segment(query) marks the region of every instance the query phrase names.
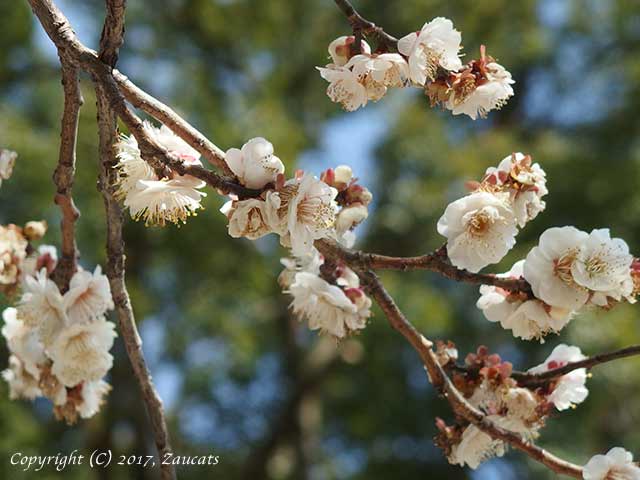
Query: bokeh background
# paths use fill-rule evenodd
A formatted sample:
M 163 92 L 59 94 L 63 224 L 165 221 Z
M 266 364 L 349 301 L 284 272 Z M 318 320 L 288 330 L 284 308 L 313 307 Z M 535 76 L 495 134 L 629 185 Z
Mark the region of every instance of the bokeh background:
M 447 203 L 463 194 L 463 185 L 513 151 L 530 152 L 548 173 L 547 210 L 521 232 L 517 246 L 501 264 L 486 270 L 500 272 L 525 255 L 545 228 L 570 224 L 586 230 L 607 225 L 640 254 L 640 3 L 633 0 L 438 0 L 402 1 L 366 0 L 354 2 L 364 15 L 398 36 L 420 28 L 423 22 L 439 15 L 450 17 L 462 33 L 468 58 L 475 57 L 481 43 L 514 74 L 516 95 L 505 108 L 478 122 L 431 109 L 419 90 L 393 91 L 380 102 L 348 115 L 325 96 L 326 85 L 313 66 L 326 64 L 326 45 L 336 36 L 350 33 L 346 21 L 330 0 L 168 0 L 161 2 L 130 0 L 120 69 L 148 91 L 173 106 L 224 150 L 257 135 L 269 138 L 290 172 L 295 168 L 321 169 L 347 162 L 376 196 L 369 221 L 360 230 L 359 246 L 371 251 L 408 256 L 428 252 L 443 243 L 434 226 Z M 311 332 L 291 316 L 276 281 L 283 252 L 274 237 L 254 242 L 229 238 L 220 208 L 224 200 L 212 193 L 205 200 L 206 210 L 181 228 L 146 228 L 131 221 L 127 225 L 128 283 L 154 379 L 167 408 L 174 449 L 181 455 L 214 454 L 222 458 L 216 468 L 182 467 L 179 478 L 262 479 L 546 479 L 555 477 L 517 451 L 487 463 L 474 472 L 450 466 L 432 443 L 435 416 L 451 419 L 449 410 L 428 384 L 418 357 L 378 313 L 361 335 L 338 345 Z M 46 240 L 59 246 L 59 212 L 52 202 L 54 190 L 50 177 L 56 165 L 62 97 L 56 53 L 24 2 L 0 1 L 0 145 L 20 152 L 14 177 L 0 189 L 0 224 L 46 218 L 52 227 Z M 13 451 L 42 454 L 110 448 L 116 453 L 153 454 L 153 445 L 139 392 L 119 338 L 114 348 L 115 364 L 109 379 L 114 388 L 100 415 L 70 428 L 53 420 L 48 402 L 10 402 L 6 385 L 0 383 L 0 478 L 157 479 L 157 470 L 71 468 L 59 474 L 50 468 L 36 474 L 20 472 L 7 461 Z M 544 345 L 522 342 L 484 319 L 475 306 L 478 288 L 449 282 L 430 273 L 383 274 L 385 284 L 417 327 L 432 338 L 454 339 L 463 355 L 484 343 L 523 370 L 538 363 L 560 342 L 578 344 L 589 354 L 640 341 L 639 307 L 628 306 L 582 315 Z M 617 444 L 640 454 L 640 359 L 628 359 L 597 368 L 589 384 L 591 395 L 580 407 L 549 419 L 539 444 L 579 464 Z M 104 263 L 105 228 L 102 201 L 96 189 L 97 145 L 95 98 L 88 78 L 83 78 L 84 107 L 81 116 L 75 197 L 82 213 L 77 232 L 85 268 Z M 58 1 L 84 43 L 96 47 L 105 10 L 99 0 Z M 0 366 L 5 367 L 8 355 L 2 345 Z

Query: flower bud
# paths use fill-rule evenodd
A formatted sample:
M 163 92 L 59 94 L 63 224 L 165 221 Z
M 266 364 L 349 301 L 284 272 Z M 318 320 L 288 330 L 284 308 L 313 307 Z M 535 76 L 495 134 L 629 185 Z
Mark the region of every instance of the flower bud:
M 259 189 L 264 187 L 267 184 L 275 181 L 278 175 L 284 173 L 285 168 L 280 159 L 274 155 L 273 145 L 264 138 L 258 137 L 250 140 L 243 145 L 242 149 L 232 148 L 227 151 L 225 160 L 229 167 L 238 178 L 243 185 L 249 188 Z
M 17 156 L 17 153 L 10 150 L 0 149 L 0 181 L 9 179 L 11 177 Z
M 335 182 L 338 184 L 343 184 L 348 185 L 351 181 L 353 177 L 353 173 L 351 168 L 346 165 L 340 165 L 334 169 L 335 175 Z
M 368 211 L 367 207 L 361 204 L 355 204 L 355 205 L 343 208 L 337 216 L 336 225 L 336 230 L 340 233 L 342 233 L 352 229 L 363 221 L 368 217 Z
M 331 42 L 328 48 L 329 53 L 335 66 L 344 66 L 352 56 L 352 46 L 355 41 L 355 36 L 341 36 Z M 371 48 L 366 41 L 362 40 L 361 43 L 361 53 L 371 54 Z
M 46 221 L 42 220 L 43 221 L 31 221 L 27 222 L 23 229 L 23 234 L 26 239 L 30 241 L 35 241 L 41 239 L 46 233 L 48 226 Z
M 355 203 L 359 203 L 366 206 L 372 201 L 372 195 L 370 191 L 365 187 L 355 184 L 350 186 L 345 192 L 345 203 L 348 205 Z

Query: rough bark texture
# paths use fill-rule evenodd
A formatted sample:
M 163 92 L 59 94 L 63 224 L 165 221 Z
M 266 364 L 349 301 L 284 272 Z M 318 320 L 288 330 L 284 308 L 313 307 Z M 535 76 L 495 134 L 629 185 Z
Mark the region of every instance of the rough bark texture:
M 61 58 L 62 83 L 64 92 L 64 106 L 61 124 L 61 139 L 58 164 L 52 176 L 56 187 L 55 203 L 59 205 L 62 214 L 61 227 L 61 254 L 57 266 L 52 274 L 52 278 L 62 293 L 68 291 L 70 279 L 77 269 L 77 261 L 79 254 L 75 238 L 75 224 L 81 213 L 75 206 L 72 195 L 76 164 L 76 148 L 79 113 L 83 100 L 79 84 L 78 69 Z

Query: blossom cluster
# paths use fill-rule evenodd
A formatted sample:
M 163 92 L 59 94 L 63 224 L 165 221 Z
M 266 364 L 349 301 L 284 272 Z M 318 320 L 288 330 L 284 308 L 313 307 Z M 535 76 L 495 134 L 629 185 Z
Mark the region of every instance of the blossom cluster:
M 501 161 L 497 167 L 488 168 L 481 182 L 471 182 L 467 185 L 471 190 L 470 194 L 449 204 L 437 225 L 438 233 L 447 238 L 447 253 L 452 265 L 475 273 L 488 265 L 498 263 L 515 244 L 518 227 L 523 227 L 545 209 L 546 204 L 542 199 L 548 192 L 546 185 L 546 174 L 539 164 L 533 163 L 531 156 L 520 153 L 514 153 Z
M 517 279 L 522 277 L 530 284 L 535 299 L 520 292 L 513 292 L 497 287 L 484 285 L 480 287 L 481 296 L 477 304 L 488 320 L 500 323 L 503 328 L 512 330 L 514 336 L 524 339 L 542 339 L 547 333 L 558 333 L 581 310 L 588 307 L 610 308 L 621 301 L 635 303 L 635 297 L 640 290 L 640 264 L 629 252 L 628 245 L 620 238 L 611 238 L 609 229 L 595 229 L 589 234 L 572 227 L 556 227 L 546 230 L 540 237 L 539 244 L 530 251 L 525 260 L 518 261 L 509 271 L 498 276 Z
M 98 265 L 93 273 L 80 269 L 71 277 L 68 290 L 62 293 L 50 277 L 57 264 L 57 253 L 55 247 L 45 244 L 34 250 L 30 243 L 42 231 L 43 225 L 37 224 L 21 229 L 13 225 L 1 228 L 10 232 L 14 239 L 13 248 L 20 247 L 24 254 L 15 256 L 7 269 L 11 272 L 11 287 L 14 291 L 21 290 L 21 296 L 16 306 L 5 309 L 2 315 L 4 323 L 1 333 L 5 337 L 10 355 L 8 368 L 1 374 L 10 387 L 10 398 L 34 399 L 41 396 L 49 398 L 53 404 L 56 417 L 73 424 L 79 417 L 88 418 L 97 413 L 110 387 L 103 379 L 112 366 L 113 358 L 109 352 L 116 336 L 113 323 L 106 320 L 105 314 L 114 307 L 108 281 Z M 38 234 L 33 234 L 32 229 L 40 230 Z
M 508 362 L 503 362 L 499 355 L 489 353 L 486 347 L 479 347 L 477 353 L 467 355 L 464 367 L 454 368 L 457 355 L 448 353 L 445 361 L 441 362 L 444 368 L 452 372 L 452 380 L 470 404 L 479 410 L 496 426 L 521 435 L 529 441 L 537 437 L 547 418 L 554 408 L 560 411 L 565 410 L 584 401 L 589 394 L 585 385 L 587 377 L 585 368 L 577 369 L 543 384 L 533 386 L 521 385 L 512 376 L 512 365 Z M 450 463 L 476 469 L 484 460 L 505 454 L 506 445 L 503 441 L 493 438 L 474 425 L 460 421 L 451 427 L 439 418 L 436 424 L 439 430 L 436 442 L 445 452 Z M 561 344 L 557 346 L 542 364 L 530 369 L 528 373 L 535 374 L 558 368 L 585 358 L 578 347 Z M 439 343 L 438 349 L 440 359 L 444 350 L 451 351 L 455 346 Z
M 262 137 L 249 140 L 239 149 L 229 149 L 226 154 L 227 163 L 242 185 L 263 191 L 259 197 L 243 199 L 233 196 L 220 210 L 227 217 L 229 235 L 235 238 L 244 237 L 254 240 L 271 233 L 278 234 L 282 245 L 291 250 L 292 258 L 283 260 L 286 269 L 280 277 L 283 288 L 293 296 L 292 309 L 301 318 L 307 319 L 310 327 L 340 338 L 364 327 L 370 314 L 371 301 L 363 292 L 356 274 L 344 265 L 328 264 L 314 246 L 314 241 L 324 238 L 332 239 L 346 246 L 351 246 L 355 240 L 354 228 L 368 216 L 368 206 L 372 199 L 371 193 L 359 184 L 348 166 L 340 166 L 323 172 L 320 179 L 309 173 L 297 171 L 292 179 L 285 180 L 284 165 L 274 153 L 273 145 Z
M 50 263 L 55 260 L 56 250 L 49 251 L 48 247 L 39 247 L 43 250 L 39 258 L 31 252 L 30 243 L 43 237 L 48 226 L 45 221 L 30 221 L 23 228 L 13 224 L 4 226 L 0 224 L 0 292 L 10 297 L 16 293 L 22 280 L 28 275 L 34 273 L 38 268 Z M 40 264 L 37 264 L 38 258 L 42 259 Z M 49 252 L 49 256 L 44 256 L 45 252 Z
M 17 157 L 17 153 L 13 151 L 5 149 L 0 149 L 0 187 L 3 180 L 8 180 L 12 175 L 15 164 Z
M 416 87 L 423 89 L 433 106 L 438 105 L 451 111 L 453 115 L 465 114 L 474 119 L 486 116 L 489 111 L 501 108 L 513 94 L 511 74 L 481 47 L 480 59 L 471 61 L 464 65 L 461 60 L 461 33 L 455 29 L 451 20 L 439 17 L 424 24 L 421 30 L 407 34 L 398 41 L 396 54 L 383 51 L 372 52 L 370 45 L 363 39 L 358 47 L 354 36 L 342 36 L 331 42 L 328 49 L 332 63 L 318 69 L 322 77 L 329 82 L 327 94 L 331 100 L 342 105 L 345 110 L 352 111 L 364 106 L 370 101 L 378 101 L 384 96 L 389 88 Z
M 185 223 L 189 216 L 196 215 L 198 210 L 202 208 L 201 199 L 207 195 L 200 190 L 205 186 L 205 182 L 190 175 L 180 175 L 170 170 L 162 177 L 143 159 L 136 139 L 132 136 L 123 136 L 116 146 L 118 162 L 116 167 L 118 175 L 116 194 L 123 202 L 134 220 L 144 219 L 146 225 L 158 225 L 163 226 L 167 223 Z M 157 127 L 148 122 L 144 122 L 144 129 L 148 136 L 169 153 L 180 159 L 184 164 L 202 166 L 199 153 L 164 125 Z

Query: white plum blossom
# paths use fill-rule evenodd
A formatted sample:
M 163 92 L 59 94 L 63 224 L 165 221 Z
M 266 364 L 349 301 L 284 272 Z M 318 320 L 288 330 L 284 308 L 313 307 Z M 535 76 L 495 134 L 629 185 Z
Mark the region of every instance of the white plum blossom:
M 23 321 L 19 319 L 17 309 L 10 307 L 3 311 L 2 316 L 4 323 L 1 332 L 6 340 L 9 351 L 14 355 L 19 358 L 21 366 L 29 375 L 37 380 L 39 377 L 39 366 L 47 363 L 44 347 L 40 341 L 35 330 L 25 325 Z
M 577 257 L 571 267 L 572 276 L 576 283 L 594 292 L 591 301 L 598 305 L 607 306 L 607 296 L 619 301 L 623 297 L 629 297 L 633 290 L 633 280 L 631 276 L 631 265 L 634 257 L 629 253 L 629 248 L 624 240 L 617 238 L 611 238 L 609 229 L 596 229 L 591 232 L 578 253 Z
M 502 288 L 490 285 L 481 285 L 480 290 L 481 296 L 475 305 L 484 313 L 487 319 L 492 322 L 499 322 L 504 329 L 511 330 L 514 336 L 525 340 L 536 339 L 541 339 L 549 333 L 557 333 L 571 320 L 573 312 L 551 307 L 536 299 L 526 299 L 519 293 L 512 293 Z M 524 260 L 520 260 L 514 264 L 509 271 L 496 276 L 503 278 L 521 278 L 523 273 Z
M 117 195 L 124 200 L 124 204 L 129 210 L 132 218 L 136 220 L 144 219 L 146 225 L 157 225 L 164 226 L 166 222 L 185 223 L 188 217 L 195 214 L 202 207 L 201 200 L 207 194 L 198 190 L 205 186 L 205 182 L 189 175 L 182 176 L 171 172 L 171 178 L 160 178 L 142 157 L 136 139 L 132 136 L 123 136 L 116 146 L 118 153 L 118 188 Z M 201 166 L 200 154 L 164 125 L 158 128 L 145 121 L 144 126 L 146 132 L 160 145 L 188 165 Z
M 554 405 L 559 410 L 565 410 L 584 401 L 587 397 L 589 392 L 585 385 L 587 377 L 587 373 L 585 368 L 581 368 L 572 371 L 558 378 L 555 382 L 553 390 L 547 397 L 547 400 Z M 533 368 L 529 369 L 530 373 L 537 374 L 565 366 L 569 363 L 580 361 L 586 358 L 582 353 L 579 347 L 561 344 L 556 346 L 547 359 L 541 364 Z
M 473 469 L 477 469 L 480 464 L 489 459 L 495 457 L 502 457 L 506 451 L 506 446 L 504 442 L 498 439 L 495 439 L 482 431 L 474 425 L 468 425 L 463 433 L 460 442 L 452 447 L 452 451 L 448 459 L 451 464 L 456 464 L 462 466 L 466 465 Z M 530 427 L 520 419 L 513 417 L 492 414 L 485 417 L 497 426 L 513 432 L 518 433 L 527 437 L 531 436 L 531 432 Z
M 114 308 L 109 282 L 106 276 L 102 274 L 100 266 L 97 266 L 93 273 L 79 269 L 72 277 L 70 281 L 69 289 L 64 296 L 64 301 L 67 315 L 71 323 L 78 323 L 89 322 L 96 319 L 100 319 L 107 311 Z
M 594 455 L 584 467 L 583 472 L 583 476 L 584 480 L 640 480 L 640 467 L 634 462 L 632 453 L 620 447 L 615 447 L 608 451 L 606 455 Z
M 135 189 L 126 197 L 124 204 L 129 210 L 133 220 L 145 219 L 145 225 L 157 225 L 164 226 L 166 222 L 177 223 L 185 223 L 188 217 L 196 214 L 197 210 L 202 209 L 201 200 L 207 194 L 197 189 L 204 187 L 205 183 L 193 177 L 185 176 L 178 176 L 172 179 L 150 180 L 139 180 Z
M 368 100 L 377 101 L 384 96 L 389 87 L 404 87 L 408 83 L 409 75 L 409 70 L 407 62 L 401 55 L 392 53 L 370 55 L 362 54 L 354 56 L 345 67 L 350 68 L 367 90 Z
M 366 87 L 361 83 L 359 77 L 349 68 L 345 67 L 335 67 L 330 65 L 325 68 L 321 67 L 317 67 L 323 79 L 329 82 L 326 93 L 331 100 L 336 103 L 340 103 L 346 111 L 354 111 L 367 104 L 369 97 L 369 93 Z
M 486 170 L 484 183 L 503 188 L 509 193 L 512 206 L 519 226 L 523 227 L 545 209 L 546 205 L 542 198 L 549 193 L 546 184 L 546 174 L 538 163 L 532 163 L 530 156 L 518 152 L 504 158 L 497 167 L 491 167 Z
M 352 181 L 353 177 L 353 172 L 351 168 L 347 165 L 340 165 L 333 169 L 334 175 L 334 182 L 338 185 L 342 185 L 346 187 Z
M 448 458 L 451 464 L 463 466 L 466 465 L 473 469 L 477 469 L 482 462 L 494 457 L 502 457 L 505 453 L 505 445 L 503 441 L 493 438 L 479 429 L 474 425 L 467 426 L 462 435 L 461 440 L 458 444 L 453 445 L 451 453 Z M 498 415 L 493 415 L 486 417 L 495 423 L 499 423 L 498 421 L 503 418 Z
M 338 235 L 342 235 L 364 221 L 368 216 L 368 211 L 367 207 L 361 204 L 354 204 L 341 209 L 337 216 L 335 228 Z
M 76 409 L 81 418 L 91 418 L 97 413 L 104 402 L 104 398 L 111 390 L 111 386 L 106 382 L 102 380 L 96 380 L 98 381 L 84 382 L 82 385 L 82 402 L 76 406 Z
M 62 330 L 49 350 L 49 355 L 53 361 L 52 372 L 65 386 L 72 387 L 82 382 L 100 380 L 111 368 L 114 359 L 109 352 L 116 336 L 113 323 L 107 321 L 103 318 L 89 323 L 75 323 Z
M 251 139 L 244 144 L 241 149 L 233 148 L 226 151 L 225 160 L 231 170 L 238 178 L 240 183 L 248 188 L 257 189 L 261 189 L 266 185 L 275 181 L 277 176 L 284 173 L 285 169 L 284 165 L 280 159 L 274 155 L 274 149 L 272 143 L 261 137 L 257 137 Z
M 363 294 L 353 301 L 340 286 L 332 285 L 317 275 L 304 271 L 296 274 L 293 282 L 289 288 L 289 293 L 293 296 L 292 309 L 299 316 L 308 320 L 310 330 L 320 330 L 339 339 L 343 338 L 350 333 L 364 328 L 370 313 L 371 300 Z
M 452 264 L 459 268 L 463 268 L 475 273 L 486 266 L 500 261 L 515 244 L 515 237 L 517 230 L 515 217 L 504 195 L 498 195 L 485 192 L 475 192 L 448 205 L 443 215 L 439 220 L 437 226 L 438 232 L 447 238 L 447 252 Z
M 37 251 L 32 253 L 23 260 L 20 273 L 20 279 L 23 283 L 26 276 L 35 276 L 40 269 L 45 268 L 51 273 L 57 264 L 58 259 L 58 255 L 56 247 L 52 245 L 45 245 L 47 244 L 38 246 Z
M 17 153 L 13 151 L 5 149 L 0 149 L 0 186 L 3 180 L 7 180 L 11 177 L 17 157 Z
M 438 68 L 451 71 L 459 70 L 463 66 L 459 56 L 461 46 L 461 35 L 459 31 L 455 30 L 452 21 L 442 17 L 438 17 L 424 24 L 420 31 L 411 33 L 398 40 L 398 51 L 408 59 L 411 80 L 418 85 L 423 85 L 429 80 L 434 80 Z
M 501 65 L 495 62 L 490 62 L 484 68 L 484 77 L 481 83 L 471 90 L 471 92 L 463 96 L 451 95 L 449 99 L 444 106 L 451 111 L 453 115 L 466 114 L 475 121 L 478 117 L 484 118 L 492 110 L 501 108 L 514 93 L 512 85 L 516 82 L 512 79 L 511 74 Z
M 339 67 L 346 65 L 349 60 L 352 56 L 351 51 L 352 46 L 355 41 L 355 36 L 341 36 L 332 41 L 329 45 L 328 50 L 334 66 Z M 365 54 L 371 54 L 371 48 L 365 40 L 361 40 L 361 49 L 360 53 Z
M 63 298 L 54 282 L 48 278 L 46 270 L 42 269 L 35 277 L 26 277 L 23 286 L 23 294 L 18 307 L 18 318 L 28 326 L 37 329 L 41 340 L 46 348 L 51 344 L 68 321 Z
M 287 182 L 284 187 L 273 195 L 277 200 L 268 197 L 266 201 L 273 201 L 278 210 L 277 214 L 278 219 L 272 221 L 271 225 L 284 237 L 284 243 L 290 243 L 294 256 L 300 256 L 309 252 L 313 247 L 313 240 L 330 236 L 334 228 L 338 209 L 335 199 L 337 195 L 337 190 L 309 174 L 305 174 L 301 177 L 293 179 Z M 287 229 L 282 231 L 282 226 Z
M 9 398 L 13 400 L 21 398 L 32 400 L 42 395 L 37 378 L 32 376 L 26 369 L 22 361 L 15 355 L 10 355 L 9 360 L 9 367 L 1 373 L 4 380 L 8 383 L 9 389 Z
M 24 261 L 27 255 L 26 251 L 28 243 L 22 234 L 19 228 L 14 225 L 0 226 L 0 288 L 4 287 L 10 290 L 18 283 Z
M 268 221 L 275 216 L 275 213 L 268 214 L 267 209 L 271 208 L 272 203 L 257 199 L 249 199 L 241 201 L 233 200 L 229 201 L 219 210 L 228 217 L 228 231 L 230 236 L 234 238 L 245 237 L 254 240 L 272 232 L 273 230 Z
M 549 228 L 540 237 L 538 246 L 533 248 L 526 257 L 524 268 L 524 277 L 529 282 L 536 297 L 549 305 L 569 310 L 577 310 L 585 304 L 589 297 L 589 292 L 585 287 L 577 283 L 573 275 L 573 267 L 589 234 L 572 227 Z

